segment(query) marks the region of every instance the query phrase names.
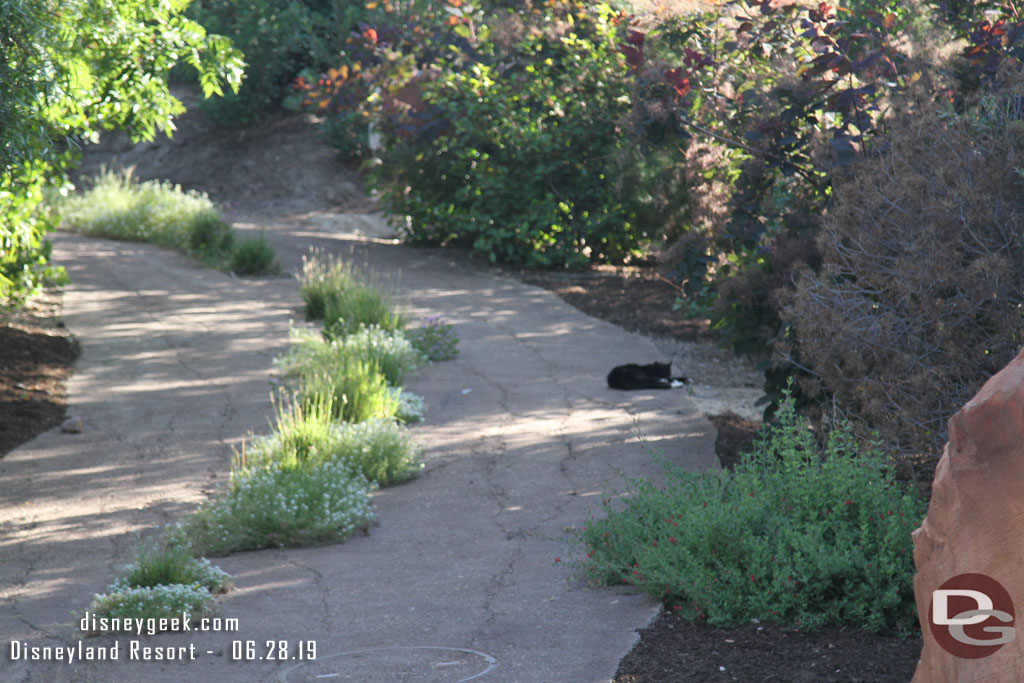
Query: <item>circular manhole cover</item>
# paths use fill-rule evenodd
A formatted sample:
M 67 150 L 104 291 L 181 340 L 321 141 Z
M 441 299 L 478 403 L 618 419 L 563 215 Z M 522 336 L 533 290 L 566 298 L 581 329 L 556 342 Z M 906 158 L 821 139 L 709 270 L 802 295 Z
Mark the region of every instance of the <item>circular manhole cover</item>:
M 495 668 L 499 664 L 495 658 L 483 652 L 462 648 L 419 646 L 395 646 L 362 649 L 327 655 L 289 667 L 278 675 L 278 683 L 330 683 L 348 681 L 401 681 L 411 683 L 460 683 L 480 678 Z

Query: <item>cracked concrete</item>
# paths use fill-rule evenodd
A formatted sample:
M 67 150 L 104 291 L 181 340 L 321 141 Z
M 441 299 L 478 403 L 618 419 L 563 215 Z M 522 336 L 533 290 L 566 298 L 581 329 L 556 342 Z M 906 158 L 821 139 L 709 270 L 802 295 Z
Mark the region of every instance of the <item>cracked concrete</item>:
M 342 254 L 383 274 L 400 273 L 400 295 L 412 316 L 440 315 L 453 324 L 461 340 L 458 360 L 426 366 L 405 384 L 428 401 L 427 419 L 412 432 L 425 447 L 426 468 L 417 480 L 375 493 L 379 523 L 340 546 L 242 553 L 214 561 L 235 576 L 236 589 L 219 599 L 219 615 L 240 620 L 238 632 L 198 632 L 142 637 L 143 645 L 196 645 L 197 660 L 94 662 L 11 661 L 8 643 L 14 640 L 52 646 L 73 644 L 79 634 L 76 618 L 128 560 L 136 535 L 184 515 L 227 476 L 231 453 L 250 431 L 268 432 L 271 360 L 287 346 L 289 320 L 301 320 L 299 292 L 293 279 L 237 280 L 153 247 L 59 235 L 54 256 L 67 267 L 74 283 L 65 296 L 65 319 L 84 349 L 69 388 L 70 414 L 85 421 L 83 434 L 47 433 L 0 460 L 0 645 L 0 679 L 15 681 L 306 681 L 325 677 L 364 681 L 599 681 L 611 679 L 620 659 L 659 609 L 655 602 L 630 590 L 589 587 L 567 567 L 572 527 L 581 526 L 606 491 L 625 489 L 622 476 L 658 476 L 649 451 L 694 470 L 715 466 L 712 426 L 697 414 L 683 392 L 613 392 L 604 386 L 605 373 L 617 363 L 655 361 L 661 355 L 650 341 L 586 316 L 543 290 L 474 269 L 447 252 L 400 247 L 380 238 L 380 221 L 361 220 L 311 220 L 250 225 L 266 229 L 287 270 L 294 271 L 311 245 Z M 234 661 L 232 641 L 255 641 L 257 658 L 266 654 L 266 642 L 287 640 L 293 655 L 299 641 L 316 641 L 316 661 Z M 133 638 L 106 636 L 86 640 L 89 646 Z

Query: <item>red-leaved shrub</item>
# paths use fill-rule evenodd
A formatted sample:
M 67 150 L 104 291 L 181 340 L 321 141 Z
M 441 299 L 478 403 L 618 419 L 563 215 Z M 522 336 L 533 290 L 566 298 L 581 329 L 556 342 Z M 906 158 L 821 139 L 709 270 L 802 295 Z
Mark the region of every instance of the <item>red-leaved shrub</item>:
M 1020 78 L 1015 83 L 987 96 L 965 115 L 920 112 L 894 124 L 888 148 L 835 182 L 835 203 L 825 218 L 817 243 L 823 260 L 820 271 L 801 270 L 791 291 L 783 295 L 782 317 L 791 323 L 791 334 L 778 350 L 809 373 L 800 383 L 809 395 L 829 396 L 839 415 L 854 417 L 868 429 L 877 431 L 887 445 L 904 453 L 935 453 L 945 440 L 946 421 L 989 377 L 1016 355 L 1024 340 L 1024 130 Z

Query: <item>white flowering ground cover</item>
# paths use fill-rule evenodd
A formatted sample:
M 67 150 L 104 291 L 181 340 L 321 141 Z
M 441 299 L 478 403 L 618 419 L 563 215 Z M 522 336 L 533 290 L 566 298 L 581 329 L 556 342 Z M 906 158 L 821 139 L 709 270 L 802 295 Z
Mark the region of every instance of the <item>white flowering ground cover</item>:
M 315 545 L 345 541 L 355 530 L 369 525 L 375 515 L 368 494 L 374 487 L 352 465 L 339 461 L 328 460 L 309 466 L 288 467 L 275 463 L 234 473 L 226 491 L 211 503 L 202 507 L 183 523 L 194 545 L 204 555 L 219 556 L 243 550 L 273 547 Z
M 208 559 L 193 557 L 193 548 L 181 527 L 173 527 L 156 543 L 145 544 L 136 550 L 135 558 L 108 588 L 106 593 L 95 595 L 87 612 L 99 619 L 159 619 L 174 616 L 200 617 L 210 612 L 214 594 L 228 590 L 232 584 L 232 578 L 218 567 L 212 565 Z

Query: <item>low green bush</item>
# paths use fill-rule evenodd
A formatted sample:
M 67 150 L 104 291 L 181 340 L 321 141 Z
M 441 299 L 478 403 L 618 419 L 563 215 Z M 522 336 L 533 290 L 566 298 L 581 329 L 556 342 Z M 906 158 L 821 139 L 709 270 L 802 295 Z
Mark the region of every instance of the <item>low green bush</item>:
M 214 211 L 208 211 L 200 214 L 189 222 L 189 247 L 191 252 L 203 260 L 209 260 L 215 263 L 219 263 L 223 261 L 226 255 L 230 254 L 235 246 L 235 235 L 230 226 Z
M 176 584 L 202 586 L 211 593 L 223 592 L 230 586 L 230 575 L 211 564 L 206 558 L 195 558 L 190 542 L 180 528 L 174 526 L 164 538 L 144 544 L 137 550 L 133 562 L 126 567 L 124 572 L 112 585 L 123 589 L 153 587 L 160 585 L 168 586 Z
M 280 270 L 275 251 L 268 241 L 265 234 L 261 231 L 257 237 L 236 242 L 230 252 L 229 267 L 231 271 L 239 275 L 263 275 L 276 273 Z
M 374 485 L 385 486 L 404 481 L 414 476 L 419 467 L 417 462 L 419 451 L 405 432 L 393 419 L 373 417 L 359 423 L 335 422 L 332 408 L 333 400 L 329 395 L 322 395 L 312 402 L 282 400 L 278 402 L 275 430 L 271 435 L 252 437 L 242 452 L 236 455 L 233 470 L 236 475 L 248 474 L 274 466 L 286 469 L 295 469 L 329 461 L 339 461 L 353 466 Z
M 832 431 L 823 449 L 795 412 L 792 399 L 787 397 L 778 412 L 777 421 L 762 434 L 751 452 L 743 455 L 735 471 L 690 472 L 667 466 L 667 484 L 661 488 L 645 480 L 634 480 L 632 494 L 620 501 L 604 500 L 605 519 L 591 519 L 579 536 L 586 549 L 586 559 L 578 564 L 592 576 L 608 584 L 630 583 L 692 618 L 718 625 L 734 625 L 757 618 L 809 630 L 832 623 L 879 632 L 911 633 L 918 623 L 912 584 L 914 570 L 911 533 L 924 517 L 924 501 L 898 485 L 885 458 L 877 451 L 863 452 L 846 429 Z
M 351 289 L 338 292 L 336 296 L 328 298 L 323 323 L 323 334 L 330 339 L 336 339 L 354 333 L 364 326 L 375 325 L 387 330 L 401 330 L 406 324 L 404 315 L 394 309 L 393 305 L 385 294 L 374 286 L 358 285 Z
M 414 445 L 407 432 L 399 427 L 393 420 L 374 418 L 359 423 L 336 425 L 331 458 L 354 465 L 369 480 L 383 487 L 407 481 L 416 475 L 421 468 L 419 460 L 419 449 Z
M 451 360 L 457 356 L 459 352 L 457 346 L 459 340 L 451 325 L 446 323 L 438 316 L 428 316 L 423 320 L 423 324 L 419 327 L 407 330 L 405 334 L 414 348 L 431 361 Z

